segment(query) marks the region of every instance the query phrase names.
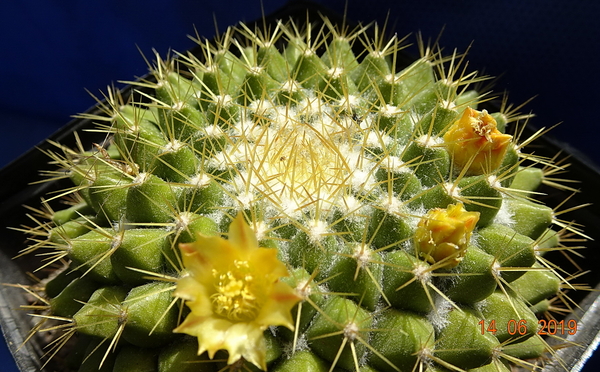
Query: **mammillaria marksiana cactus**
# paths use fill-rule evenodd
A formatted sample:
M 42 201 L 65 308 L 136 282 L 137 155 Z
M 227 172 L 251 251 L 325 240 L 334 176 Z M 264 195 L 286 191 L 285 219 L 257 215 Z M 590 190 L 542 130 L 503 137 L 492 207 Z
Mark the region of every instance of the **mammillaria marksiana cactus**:
M 60 168 L 52 177 L 69 178 L 74 185 L 59 195 L 70 203 L 65 210 L 48 210 L 48 220 L 31 229 L 33 244 L 24 252 L 44 255 L 46 267 L 62 266 L 50 278 L 28 289 L 37 295 L 40 321 L 34 332 L 52 330 L 55 338 L 48 347 L 51 358 L 76 336 L 78 340 L 62 368 L 83 371 L 209 371 L 234 370 L 307 371 L 510 371 L 510 364 L 534 367 L 553 351 L 539 334 L 538 321 L 549 313 L 549 300 L 558 295 L 568 276 L 543 257 L 544 251 L 563 247 L 562 237 L 580 230 L 557 219 L 554 209 L 534 200 L 535 190 L 553 171 L 552 161 L 525 153 L 524 146 L 530 142 L 513 129 L 529 118 L 504 105 L 498 113 L 480 107 L 489 94 L 475 90 L 485 78 L 464 70 L 463 55 L 442 56 L 437 47 L 421 43 L 421 57 L 408 66 L 399 66 L 400 39 L 383 37 L 379 26 L 337 27 L 325 17 L 303 26 L 291 21 L 280 21 L 268 32 L 242 24 L 225 32 L 215 43 L 197 39 L 201 52 L 155 62 L 150 78 L 133 83 L 140 91 L 126 99 L 112 90 L 101 105 L 104 115 L 81 115 L 98 123 L 96 130 L 106 133 L 106 143 L 76 150 L 57 144 L 59 150 L 48 153 Z M 577 324 L 567 323 L 562 333 L 575 331 Z

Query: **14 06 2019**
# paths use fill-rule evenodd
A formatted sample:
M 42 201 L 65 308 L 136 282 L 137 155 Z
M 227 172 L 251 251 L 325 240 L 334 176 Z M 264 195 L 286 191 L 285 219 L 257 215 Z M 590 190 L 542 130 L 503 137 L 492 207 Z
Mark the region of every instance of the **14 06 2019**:
M 567 321 L 563 320 L 558 321 L 553 319 L 539 319 L 537 327 L 537 333 L 540 335 L 573 335 L 577 332 L 578 326 L 577 321 L 573 319 Z M 506 324 L 506 332 L 511 335 L 517 335 L 521 336 L 529 333 L 529 326 L 527 320 L 523 319 L 510 319 Z M 490 320 L 488 324 L 483 318 L 477 323 L 481 328 L 481 334 L 488 332 L 495 335 L 498 331 L 498 326 L 495 319 Z

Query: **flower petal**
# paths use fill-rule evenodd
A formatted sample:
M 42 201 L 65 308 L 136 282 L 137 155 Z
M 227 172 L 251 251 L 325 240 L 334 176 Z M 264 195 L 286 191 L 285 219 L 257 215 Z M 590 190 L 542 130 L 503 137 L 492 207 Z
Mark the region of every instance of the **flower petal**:
M 263 329 L 255 323 L 234 323 L 227 331 L 227 336 L 224 342 L 223 348 L 229 352 L 228 364 L 233 364 L 242 357 L 263 370 L 267 370 L 266 363 L 266 343 L 263 334 Z
M 302 299 L 296 294 L 295 290 L 285 283 L 279 281 L 275 284 L 269 300 L 264 304 L 255 321 L 260 324 L 280 326 L 281 325 L 293 330 L 294 329 L 293 320 L 291 314 L 291 309 Z
M 253 252 L 249 258 L 249 264 L 262 274 L 267 275 L 274 283 L 278 278 L 290 276 L 289 275 L 287 268 L 277 257 L 277 250 L 268 248 L 258 248 Z
M 501 133 L 497 128 L 497 124 L 494 118 L 488 114 L 486 110 L 480 111 L 467 107 L 460 119 L 453 123 L 443 137 L 447 149 L 452 157 L 455 165 L 460 168 L 467 167 L 466 175 L 473 175 L 484 174 L 493 171 L 498 168 L 501 164 L 508 147 L 512 141 L 512 136 L 507 134 Z
M 245 221 L 243 216 L 240 212 L 232 222 L 230 226 L 229 231 L 228 241 L 234 246 L 240 249 L 244 250 L 258 248 L 258 242 L 256 236 L 254 232 L 248 225 Z
M 173 331 L 177 333 L 185 333 L 198 338 L 199 349 L 198 354 L 208 351 L 210 359 L 212 359 L 217 351 L 223 349 L 228 333 L 229 328 L 232 326 L 232 322 L 225 319 L 213 317 L 196 317 L 188 316 L 181 325 Z
M 210 316 L 213 312 L 212 307 L 212 303 L 210 299 L 210 295 L 206 288 L 201 284 L 197 282 L 194 278 L 188 276 L 180 279 L 174 292 L 174 296 L 181 298 L 186 300 L 186 304 L 191 310 L 194 315 L 200 317 Z

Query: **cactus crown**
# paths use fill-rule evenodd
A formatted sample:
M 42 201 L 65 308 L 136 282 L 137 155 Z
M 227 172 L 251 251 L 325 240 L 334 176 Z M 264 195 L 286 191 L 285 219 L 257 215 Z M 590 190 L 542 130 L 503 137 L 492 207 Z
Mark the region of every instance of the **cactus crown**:
M 565 280 L 541 254 L 544 249 L 561 247 L 561 234 L 580 231 L 557 220 L 553 209 L 529 198 L 545 174 L 535 166 L 538 159 L 523 152 L 525 142 L 505 132 L 506 126 L 529 118 L 509 109 L 495 113 L 477 107 L 489 98 L 475 89 L 485 78 L 465 71 L 464 55 L 441 56 L 439 49 L 421 42 L 421 57 L 408 66 L 399 66 L 402 41 L 396 37 L 384 38 L 378 25 L 340 28 L 325 18 L 305 26 L 279 21 L 270 32 L 242 24 L 225 32 L 214 44 L 198 38 L 200 53 L 179 54 L 177 59 L 155 61 L 150 78 L 133 83 L 139 90 L 125 102 L 118 93 L 109 90 L 100 115 L 83 114 L 107 134 L 105 147 L 49 154 L 63 168 L 54 176 L 70 178 L 75 186 L 62 192 L 76 201 L 69 208 L 50 214 L 51 222 L 33 230 L 44 235 L 24 253 L 39 252 L 50 258 L 45 266 L 64 264 L 63 270 L 44 285 L 45 321 L 65 321 L 67 331 L 53 345 L 52 354 L 75 333 L 85 342 L 81 370 L 98 367 L 121 371 L 137 364 L 152 371 L 237 369 L 385 371 L 508 370 L 507 364 L 542 356 L 550 348 L 537 333 L 538 320 Z M 510 332 L 511 319 L 528 323 L 516 336 Z M 497 333 L 481 327 L 496 323 Z

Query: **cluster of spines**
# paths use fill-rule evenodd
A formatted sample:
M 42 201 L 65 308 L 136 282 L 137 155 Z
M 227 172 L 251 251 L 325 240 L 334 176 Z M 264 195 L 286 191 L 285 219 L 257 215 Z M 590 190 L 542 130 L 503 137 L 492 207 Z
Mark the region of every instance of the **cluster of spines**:
M 520 153 L 522 145 L 503 135 L 505 124 L 523 116 L 475 110 L 484 97 L 468 87 L 483 80 L 461 67 L 462 55 L 443 58 L 424 45 L 421 58 L 398 73 L 395 63 L 400 44 L 396 38 L 385 40 L 374 25 L 375 39 L 368 38 L 368 27 L 340 31 L 326 20 L 318 31 L 298 29 L 295 24 L 278 23 L 272 33 L 244 26 L 226 31 L 217 45 L 198 40 L 204 56 L 180 55 L 179 64 L 188 66 L 188 72 L 175 72 L 173 62 L 156 62 L 153 81 L 136 82 L 143 100 L 124 103 L 112 91 L 103 105 L 107 116 L 91 116 L 108 135 L 106 149 L 50 154 L 76 186 L 63 194 L 75 193 L 78 203 L 67 209 L 52 214 L 50 223 L 41 223 L 29 252 L 49 249 L 46 266 L 69 260 L 68 267 L 45 285 L 50 320 L 65 320 L 67 332 L 53 345 L 62 345 L 75 331 L 89 337 L 103 368 L 130 368 L 131 360 L 155 360 L 158 353 L 133 347 L 153 348 L 174 342 L 181 347 L 165 346 L 156 368 L 163 371 L 192 358 L 189 339 L 171 332 L 187 313 L 185 305 L 169 296 L 184 268 L 176 246 L 194 240 L 195 233 L 224 235 L 235 214 L 242 213 L 264 246 L 276 248 L 292 274 L 287 280 L 303 300 L 298 306 L 295 332 L 283 329 L 265 331 L 269 346 L 268 359 L 273 370 L 387 370 L 488 368 L 503 371 L 507 361 L 534 368 L 522 358 L 539 357 L 549 348 L 536 333 L 537 319 L 530 307 L 544 312 L 546 299 L 555 295 L 564 279 L 539 253 L 558 246 L 559 234 L 548 229 L 558 215 L 551 208 L 527 199 L 545 177 L 536 167 L 524 167 L 523 159 L 539 160 Z M 479 137 L 489 141 L 491 121 L 507 145 L 498 158 L 483 150 L 462 156 L 470 142 L 449 129 L 462 120 L 476 120 Z M 420 248 L 423 241 L 435 240 L 429 222 L 446 222 L 451 211 L 478 216 L 460 242 L 439 237 L 445 248 Z M 505 328 L 510 319 L 527 320 L 529 327 L 516 338 L 480 331 L 479 320 L 495 321 Z M 351 48 L 361 42 L 367 52 L 357 58 Z M 220 364 L 204 361 L 200 365 L 210 371 Z M 580 233 L 576 227 L 567 223 L 562 231 Z M 244 35 L 249 44 L 242 44 L 233 34 Z M 447 225 L 466 224 L 460 217 Z M 252 368 L 242 362 L 229 368 Z M 419 233 L 432 236 L 414 241 Z M 559 168 L 548 165 L 547 175 Z M 275 47 L 285 38 L 285 48 Z

